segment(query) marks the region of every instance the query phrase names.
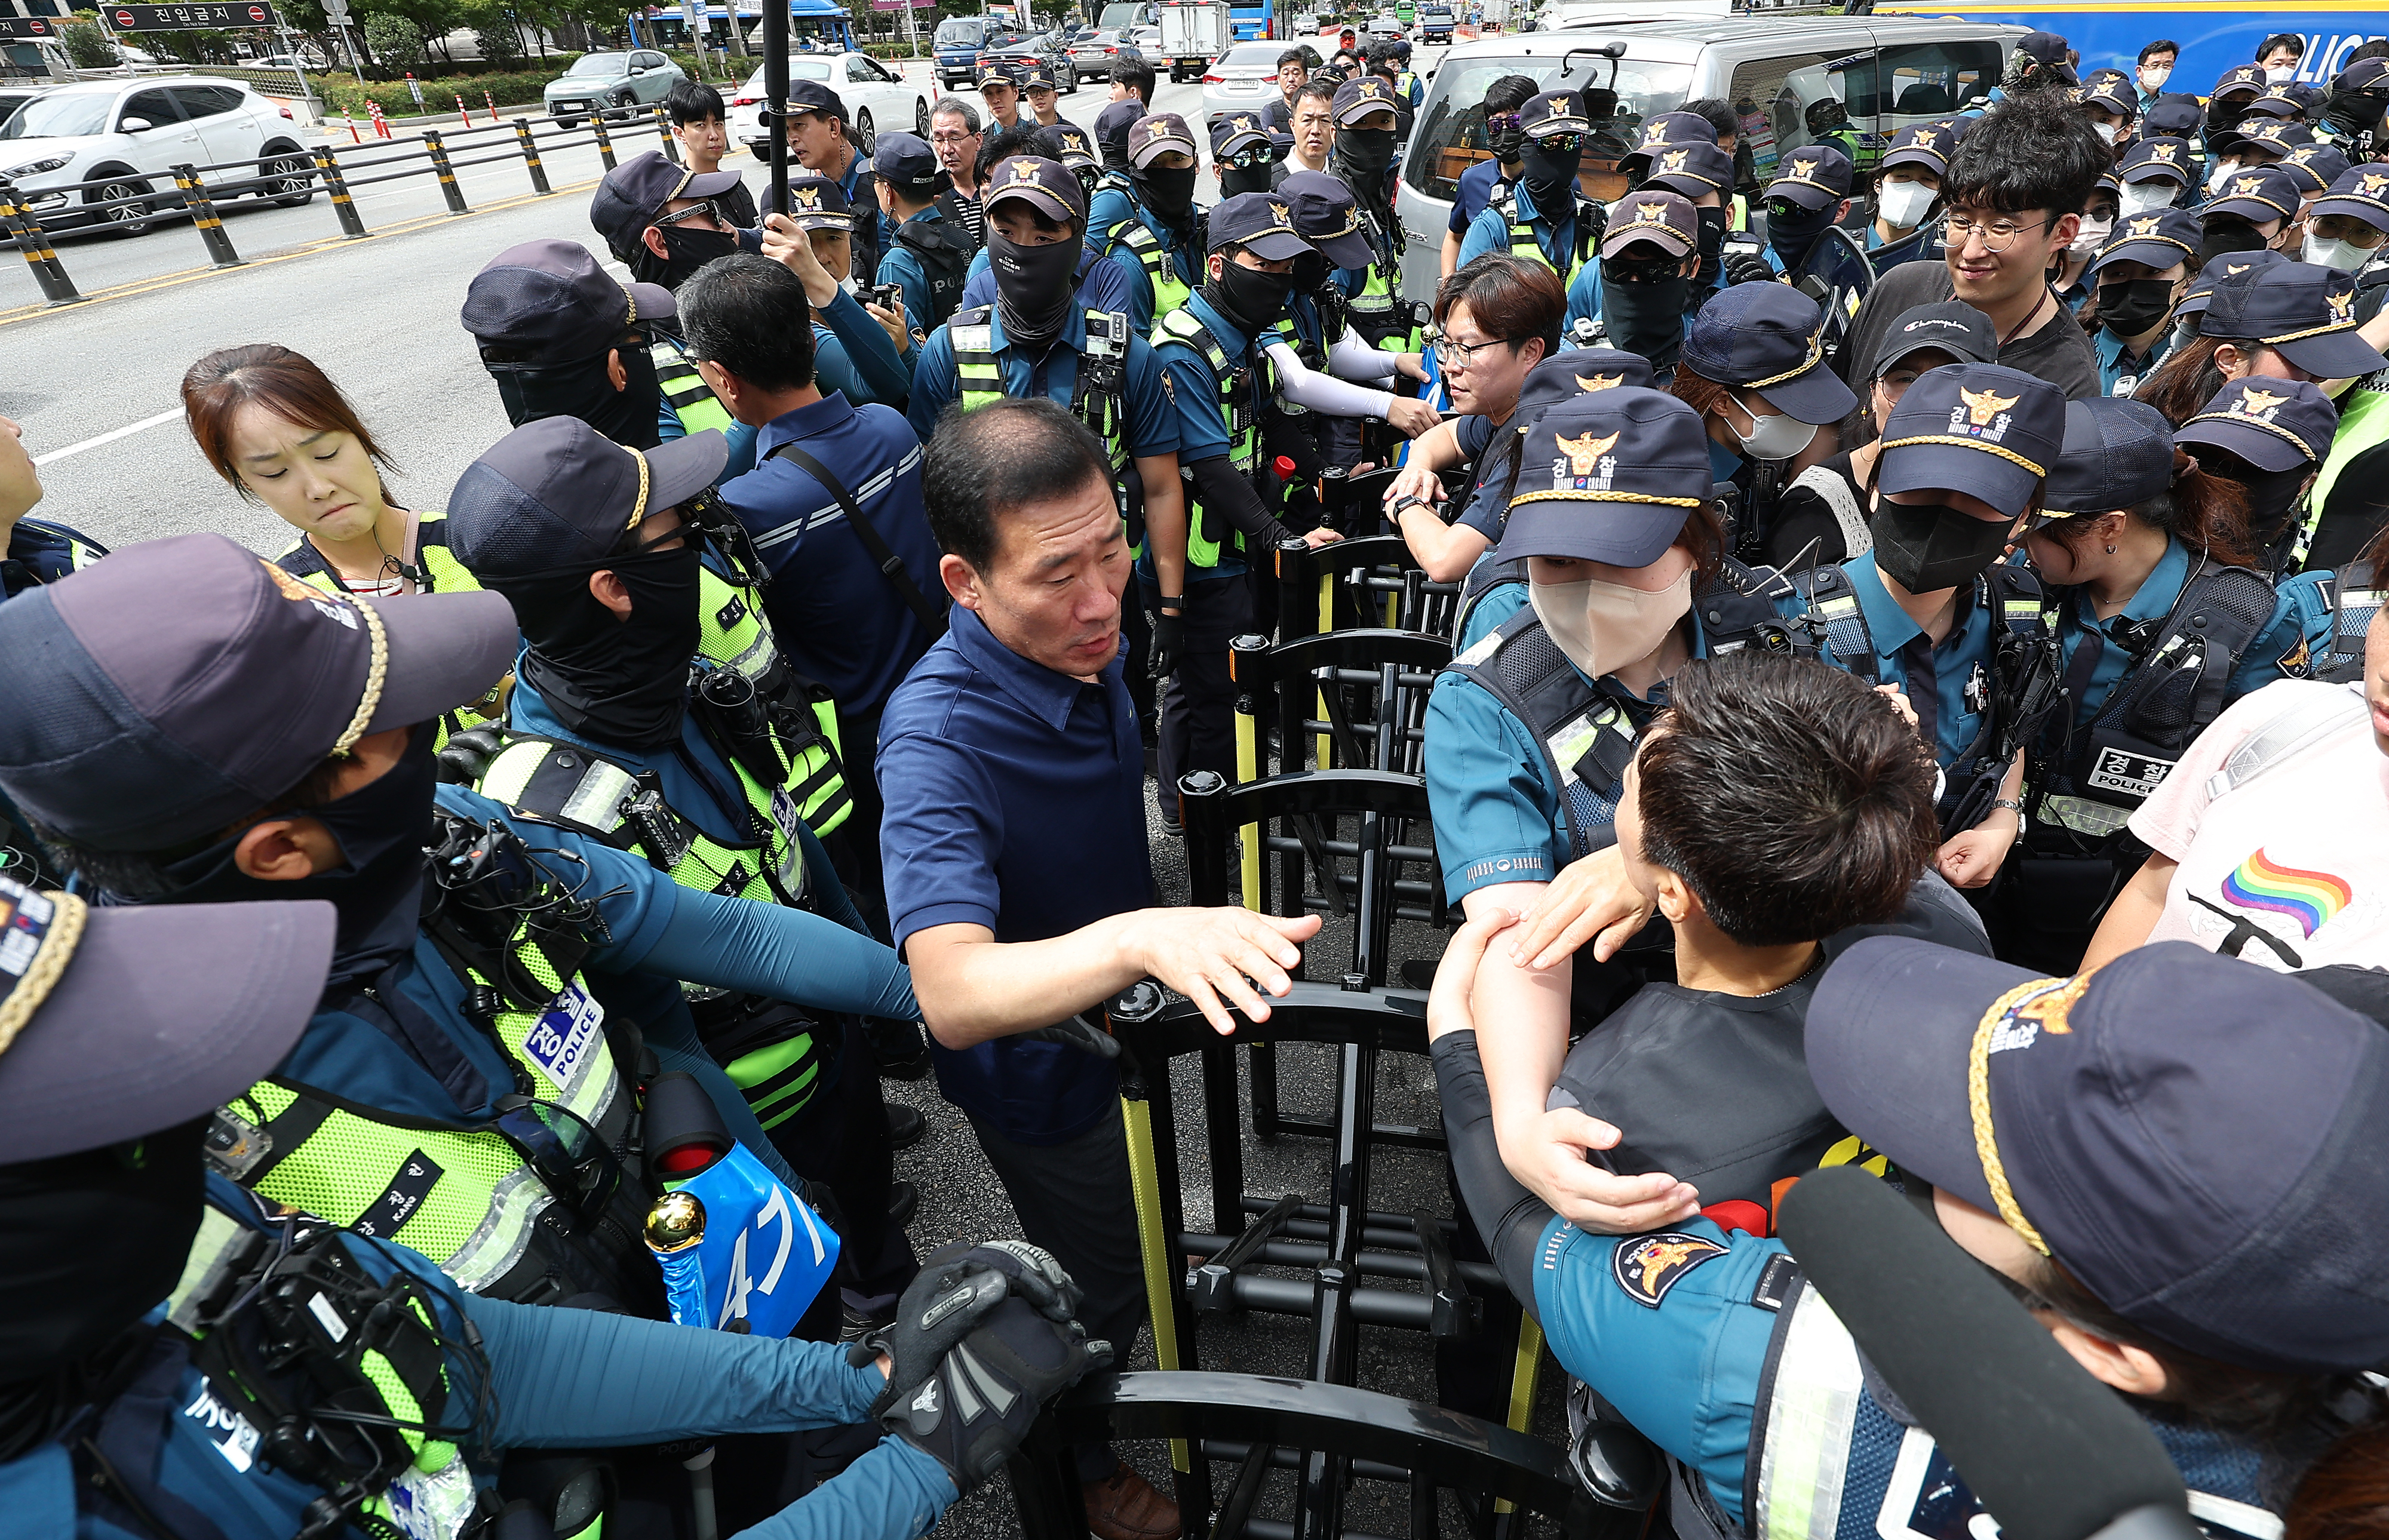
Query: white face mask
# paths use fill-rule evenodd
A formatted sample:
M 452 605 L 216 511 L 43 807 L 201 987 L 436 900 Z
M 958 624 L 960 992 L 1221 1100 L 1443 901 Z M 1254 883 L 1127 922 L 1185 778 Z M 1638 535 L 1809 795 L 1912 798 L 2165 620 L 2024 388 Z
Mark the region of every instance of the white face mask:
M 1671 585 L 1652 592 L 1593 579 L 1549 584 L 1529 582 L 1530 605 L 1552 642 L 1570 661 L 1590 678 L 1600 679 L 1654 655 L 1692 605 L 1692 569 L 1688 566 Z
M 2230 159 L 2217 161 L 2208 176 L 2207 185 L 2210 189 L 2219 188 L 2223 182 L 2239 171 L 2239 161 Z
M 2344 241 L 2323 238 L 2310 235 L 2305 239 L 2301 260 L 2306 262 L 2351 273 L 2357 271 L 2373 255 L 2372 251 Z
M 2293 80 L 2295 73 L 2295 66 L 2281 66 L 2268 69 L 2266 72 L 2267 83 L 2275 84 L 2288 83 Z
M 2147 93 L 2154 94 L 2160 90 L 2169 77 L 2171 71 L 2170 67 L 2158 68 L 2153 67 L 2140 70 L 2137 76 L 2140 88 Z
M 1895 229 L 1912 229 L 1920 224 L 1938 195 L 1935 190 L 1920 181 L 1885 182 L 1881 190 L 1878 208 L 1881 219 Z
M 2119 218 L 2127 218 L 2149 210 L 2161 209 L 2170 206 L 2178 190 L 2172 183 L 2158 179 L 2146 182 L 2126 184 L 2121 192 L 2119 202 Z
M 2122 132 L 2121 125 L 2104 122 L 2096 122 L 2092 126 L 2103 142 L 2111 146 L 2116 143 Z
M 1753 430 L 1746 436 L 1727 418 L 1727 425 L 1748 456 L 1758 461 L 1790 460 L 1808 448 L 1818 432 L 1818 426 L 1802 422 L 1785 413 L 1770 416 L 1755 416 Z M 1733 406 L 1747 414 L 1749 408 L 1736 400 Z
M 2080 257 L 2095 253 L 2106 242 L 2114 228 L 2114 221 L 2094 221 L 2086 216 L 2081 220 L 2077 235 L 2067 249 L 2072 256 Z

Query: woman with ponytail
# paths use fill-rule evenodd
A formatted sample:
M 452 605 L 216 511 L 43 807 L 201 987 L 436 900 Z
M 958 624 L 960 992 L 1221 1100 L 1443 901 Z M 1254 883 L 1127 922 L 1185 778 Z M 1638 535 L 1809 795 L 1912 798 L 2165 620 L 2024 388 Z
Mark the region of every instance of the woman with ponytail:
M 2328 642 L 2330 618 L 2306 585 L 2280 592 L 2253 566 L 2246 487 L 2208 471 L 2181 448 L 2155 406 L 2119 397 L 2069 402 L 2064 444 L 2023 546 L 2049 592 L 2044 614 L 2056 637 L 2061 693 L 2027 751 L 2024 839 L 1988 915 L 2000 956 L 2054 975 L 2076 970 L 2106 902 L 2133 874 L 2146 850 L 2124 835 L 2124 823 L 2200 732 L 2238 697 L 2293 672 Z M 2268 425 L 2252 417 L 2245 434 L 2265 438 Z

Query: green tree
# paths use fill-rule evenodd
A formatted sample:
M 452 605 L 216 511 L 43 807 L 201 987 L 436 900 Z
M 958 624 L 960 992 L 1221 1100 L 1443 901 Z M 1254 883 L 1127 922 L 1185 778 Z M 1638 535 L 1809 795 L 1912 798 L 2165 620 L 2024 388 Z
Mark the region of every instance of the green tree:
M 384 10 L 364 15 L 362 31 L 377 65 L 393 73 L 420 70 L 426 60 L 426 50 L 422 30 L 409 18 Z
M 511 68 L 524 58 L 526 52 L 514 8 L 499 0 L 475 0 L 465 6 L 464 21 L 473 29 L 477 46 L 484 60 Z
M 101 27 L 96 24 L 96 13 L 78 13 L 76 19 L 59 29 L 59 36 L 72 65 L 79 70 L 102 70 L 111 68 L 121 62 L 117 51 Z

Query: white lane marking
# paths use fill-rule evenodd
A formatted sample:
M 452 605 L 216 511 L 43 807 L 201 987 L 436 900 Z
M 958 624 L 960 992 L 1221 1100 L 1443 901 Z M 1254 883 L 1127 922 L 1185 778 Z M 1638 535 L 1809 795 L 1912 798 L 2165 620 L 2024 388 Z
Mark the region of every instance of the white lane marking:
M 183 416 L 183 409 L 177 407 L 84 440 L 33 457 L 32 464 L 37 467 L 130 436 Z

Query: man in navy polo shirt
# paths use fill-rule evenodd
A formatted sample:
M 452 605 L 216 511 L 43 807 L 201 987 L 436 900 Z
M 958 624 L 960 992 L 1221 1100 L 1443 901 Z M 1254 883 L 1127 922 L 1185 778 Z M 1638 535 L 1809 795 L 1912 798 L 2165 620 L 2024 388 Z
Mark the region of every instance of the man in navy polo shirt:
M 1231 1006 L 1262 1021 L 1318 919 L 1283 920 L 1238 910 L 1152 909 L 1142 749 L 1123 672 L 1119 603 L 1132 566 L 1104 446 L 1063 407 L 1041 396 L 994 401 L 944 424 L 927 452 L 922 479 L 952 624 L 890 697 L 881 728 L 882 842 L 892 926 L 913 968 L 941 1092 L 967 1115 L 1030 1241 L 1054 1254 L 1086 1292 L 1080 1318 L 1125 1357 L 1145 1312 L 1116 1064 L 1057 1036 L 1102 1039 L 1077 1016 L 1147 975 L 1194 999 L 1223 1032 Z M 1177 1509 L 1102 1445 L 1080 1450 L 1091 1526 L 1105 1540 L 1156 1540 L 1178 1534 Z

